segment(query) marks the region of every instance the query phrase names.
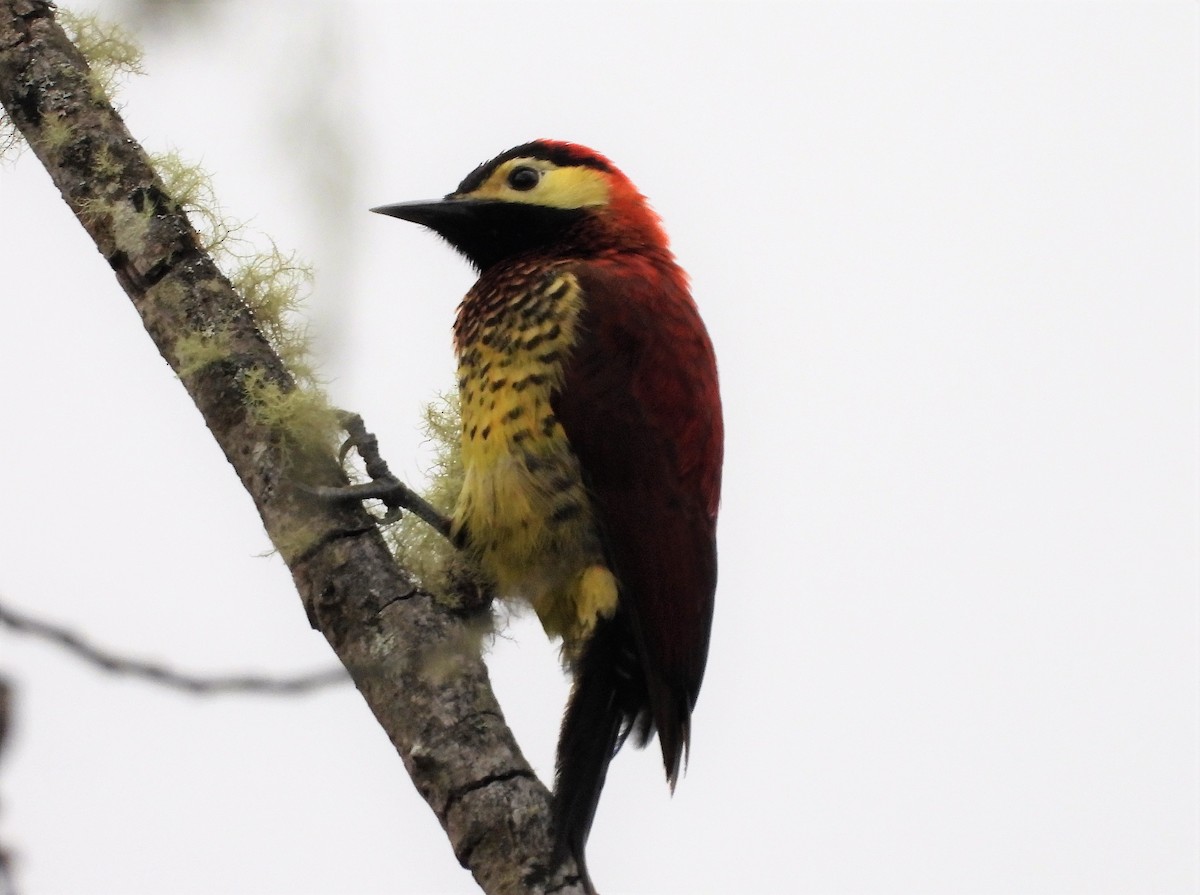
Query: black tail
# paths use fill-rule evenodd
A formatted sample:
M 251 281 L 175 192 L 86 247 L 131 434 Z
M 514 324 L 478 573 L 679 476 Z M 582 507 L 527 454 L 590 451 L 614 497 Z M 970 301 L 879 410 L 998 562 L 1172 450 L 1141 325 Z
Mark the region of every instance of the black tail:
M 650 726 L 646 689 L 629 625 L 624 613 L 619 610 L 613 618 L 600 619 L 575 668 L 574 686 L 564 717 L 558 746 L 554 809 L 556 861 L 569 854 L 575 858 L 587 891 L 593 891 L 587 872 L 584 851 L 610 762 L 635 722 L 639 728 Z

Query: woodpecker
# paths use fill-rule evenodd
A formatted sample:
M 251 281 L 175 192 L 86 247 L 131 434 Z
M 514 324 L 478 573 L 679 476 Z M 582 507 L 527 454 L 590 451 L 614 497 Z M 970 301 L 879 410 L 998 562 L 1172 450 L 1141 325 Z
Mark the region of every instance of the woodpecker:
M 438 233 L 473 264 L 480 276 L 459 307 L 454 327 L 461 404 L 464 483 L 452 517 L 452 537 L 471 554 L 500 596 L 531 603 L 549 637 L 561 639 L 563 660 L 574 680 L 558 743 L 553 815 L 558 860 L 572 854 L 590 891 L 584 851 L 610 761 L 630 733 L 641 747 L 657 734 L 669 783 L 673 791 L 689 748 L 691 719 L 706 664 L 717 574 L 716 529 L 723 451 L 723 421 L 713 347 L 659 219 L 629 179 L 602 155 L 575 143 L 541 140 L 515 147 L 480 165 L 442 200 L 387 205 L 372 210 L 419 224 Z

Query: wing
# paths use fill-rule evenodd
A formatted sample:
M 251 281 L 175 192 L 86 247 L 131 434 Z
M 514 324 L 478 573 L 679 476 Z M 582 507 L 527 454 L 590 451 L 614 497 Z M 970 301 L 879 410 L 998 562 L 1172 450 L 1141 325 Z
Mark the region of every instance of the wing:
M 607 556 L 620 585 L 620 604 L 644 681 L 646 705 L 637 706 L 637 726 L 644 742 L 652 723 L 659 736 L 668 778 L 674 786 L 689 738 L 690 718 L 705 670 L 717 572 L 715 530 L 723 446 L 723 426 L 713 348 L 680 270 L 669 262 L 627 257 L 583 263 L 574 268 L 584 299 L 578 337 L 564 369 L 564 383 L 553 408 L 580 463 L 600 523 Z

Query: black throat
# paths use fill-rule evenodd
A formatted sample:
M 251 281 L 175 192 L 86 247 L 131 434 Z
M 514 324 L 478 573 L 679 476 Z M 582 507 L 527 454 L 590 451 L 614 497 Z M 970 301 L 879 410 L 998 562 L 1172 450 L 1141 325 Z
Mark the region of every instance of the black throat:
M 522 203 L 498 201 L 480 201 L 471 204 L 468 213 L 438 222 L 435 230 L 479 270 L 484 271 L 496 264 L 522 255 L 544 252 L 552 247 L 556 250 L 575 248 L 572 236 L 589 212 L 585 209 L 561 209 Z

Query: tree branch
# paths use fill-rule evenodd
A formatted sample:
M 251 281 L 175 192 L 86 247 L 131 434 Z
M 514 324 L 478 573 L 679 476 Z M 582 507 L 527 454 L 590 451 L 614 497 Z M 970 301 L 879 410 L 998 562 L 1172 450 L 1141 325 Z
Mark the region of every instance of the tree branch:
M 0 102 L 113 270 L 163 357 L 175 370 L 255 504 L 266 529 L 286 561 L 313 625 L 327 638 L 400 755 L 415 784 L 444 827 L 458 859 L 488 893 L 547 892 L 582 893 L 573 866 L 551 867 L 550 796 L 533 774 L 503 720 L 466 613 L 443 608 L 396 565 L 376 527 L 360 505 L 318 503 L 295 483 L 341 486 L 347 484 L 331 448 L 315 445 L 254 410 L 246 395 L 249 382 L 267 383 L 284 396 L 296 391 L 295 381 L 255 324 L 253 315 L 200 244 L 193 228 L 92 78 L 86 62 L 53 19 L 53 6 L 43 0 L 0 0 Z M 201 365 L 183 362 L 182 347 L 220 332 L 221 355 Z
M 279 695 L 294 695 L 349 681 L 345 671 L 340 667 L 288 678 L 253 675 L 202 676 L 184 674 L 161 664 L 131 659 L 95 646 L 73 631 L 20 613 L 0 604 L 0 624 L 14 631 L 30 634 L 59 645 L 83 660 L 107 672 L 139 677 L 157 684 L 195 694 L 248 693 Z M 4 729 L 0 724 L 0 739 Z

